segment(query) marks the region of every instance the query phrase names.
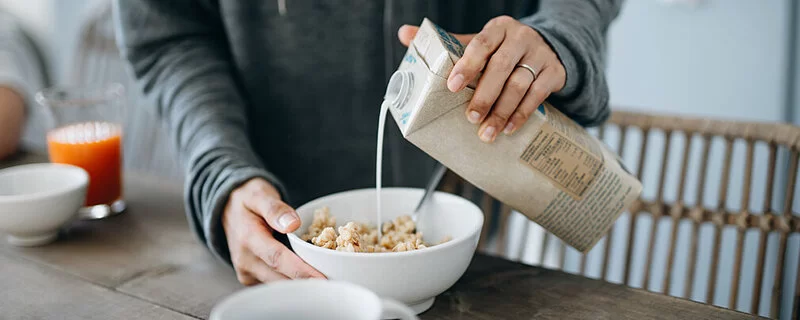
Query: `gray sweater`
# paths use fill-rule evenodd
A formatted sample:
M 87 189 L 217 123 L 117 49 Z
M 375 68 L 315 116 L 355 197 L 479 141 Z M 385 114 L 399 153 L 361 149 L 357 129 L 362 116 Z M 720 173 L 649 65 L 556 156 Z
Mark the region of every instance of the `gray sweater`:
M 401 24 L 419 24 L 425 16 L 453 33 L 477 33 L 490 18 L 508 13 L 539 31 L 554 49 L 567 71 L 565 88 L 548 100 L 582 125 L 597 125 L 609 117 L 608 91 L 604 75 L 605 32 L 620 10 L 621 0 L 464 1 L 286 0 L 243 1 L 239 0 L 126 0 L 115 2 L 115 18 L 118 25 L 118 45 L 147 97 L 168 127 L 186 171 L 185 192 L 187 214 L 194 229 L 214 253 L 227 262 L 229 255 L 219 217 L 231 191 L 252 177 L 263 177 L 275 185 L 290 205 L 299 205 L 316 197 L 348 189 L 373 187 L 377 118 L 386 82 L 405 50 L 395 36 Z M 383 183 L 390 186 L 422 186 L 434 167 L 434 161 L 403 139 L 393 121 L 388 121 Z

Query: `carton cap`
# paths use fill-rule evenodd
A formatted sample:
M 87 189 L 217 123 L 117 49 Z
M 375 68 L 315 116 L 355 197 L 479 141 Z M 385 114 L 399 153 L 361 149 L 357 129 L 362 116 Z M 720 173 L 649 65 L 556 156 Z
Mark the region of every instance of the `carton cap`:
M 405 107 L 407 101 L 410 97 L 413 86 L 414 76 L 412 72 L 402 71 L 396 71 L 392 76 L 388 84 L 386 94 L 385 92 L 384 100 L 390 103 L 394 107 L 401 110 Z

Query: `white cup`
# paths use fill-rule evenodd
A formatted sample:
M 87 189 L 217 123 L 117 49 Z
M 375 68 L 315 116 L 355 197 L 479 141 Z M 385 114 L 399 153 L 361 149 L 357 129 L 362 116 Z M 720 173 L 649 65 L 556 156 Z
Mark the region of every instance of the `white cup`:
M 228 297 L 214 307 L 210 316 L 211 320 L 290 319 L 344 319 L 361 320 L 398 319 L 418 320 L 415 313 L 405 305 L 394 300 L 386 299 L 381 299 L 374 293 L 362 287 L 350 283 L 315 279 L 302 280 L 279 281 L 242 290 Z

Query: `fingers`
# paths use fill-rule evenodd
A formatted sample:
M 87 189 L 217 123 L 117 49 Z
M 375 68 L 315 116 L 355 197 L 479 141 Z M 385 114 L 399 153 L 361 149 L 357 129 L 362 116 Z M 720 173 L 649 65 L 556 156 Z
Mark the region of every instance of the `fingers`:
M 529 90 L 534 80 L 533 74 L 525 68 L 516 68 L 511 74 L 502 89 L 502 93 L 495 103 L 490 114 L 484 121 L 479 129 L 478 133 L 481 140 L 485 142 L 493 142 L 497 135 L 502 131 L 507 134 L 513 130 L 506 125 L 511 122 L 508 121 L 520 104 L 520 102 Z
M 248 230 L 241 236 L 234 239 L 233 235 L 229 236 L 229 247 L 231 254 L 231 261 L 236 271 L 238 281 L 244 285 L 249 286 L 272 281 L 288 279 L 286 276 L 272 269 L 268 266 L 257 256 L 252 251 L 249 247 L 249 243 L 248 239 L 253 237 L 253 234 L 269 232 L 262 224 L 260 229 L 258 221 L 254 221 L 247 226 Z M 248 213 L 255 216 L 254 220 L 259 219 L 253 213 Z M 252 231 L 259 229 L 261 231 Z
M 237 276 L 237 280 L 242 284 L 246 286 L 252 286 L 261 283 L 257 278 L 253 276 L 248 273 L 241 273 L 237 271 L 236 276 Z
M 490 110 L 494 107 L 513 108 L 509 103 L 518 102 L 533 80 L 531 75 L 518 72 L 512 77 L 515 67 L 520 60 L 525 49 L 520 43 L 506 42 L 501 47 L 492 57 L 479 81 L 473 97 L 465 111 L 468 121 L 474 124 L 478 124 L 489 115 Z M 502 130 L 503 126 L 497 127 L 486 126 L 486 129 L 490 131 L 494 128 L 494 133 L 482 132 L 481 136 L 487 143 L 498 130 Z M 496 116 L 509 117 L 514 109 L 497 109 Z M 498 98 L 504 90 L 507 91 L 506 104 L 498 105 Z M 509 85 L 514 87 L 505 89 Z
M 237 280 L 244 285 L 248 286 L 275 281 L 290 279 L 279 272 L 273 270 L 267 266 L 257 257 L 253 255 L 247 255 L 247 261 L 239 261 L 238 266 L 242 266 L 237 271 Z
M 221 218 L 223 228 L 227 241 L 232 263 L 236 271 L 238 280 L 245 285 L 251 285 L 264 282 L 286 279 L 311 278 L 326 278 L 322 274 L 304 262 L 283 244 L 273 237 L 273 229 L 283 232 L 288 232 L 297 229 L 300 222 L 295 211 L 286 204 L 281 201 L 279 192 L 266 181 L 260 178 L 254 178 L 232 192 L 227 202 Z M 292 222 L 287 224 L 284 220 L 287 215 L 291 216 Z
M 456 36 L 461 41 L 467 45 L 463 55 L 457 62 L 448 78 L 447 86 L 450 91 L 455 92 L 461 90 L 474 80 L 480 71 L 486 67 L 490 57 L 495 53 L 504 41 L 506 37 L 506 29 L 509 24 L 516 21 L 512 18 L 507 16 L 502 16 L 490 20 L 484 27 L 482 31 L 471 37 L 468 36 L 460 38 Z
M 538 75 L 533 73 L 542 73 L 537 70 L 542 70 L 548 64 L 548 56 L 540 54 L 538 55 L 526 55 L 513 67 L 513 71 L 503 85 L 502 92 L 495 102 L 491 110 L 491 113 L 486 117 L 478 131 L 479 138 L 485 142 L 493 142 L 496 137 L 501 131 L 507 135 L 513 133 L 517 126 L 521 126 L 525 122 L 515 121 L 510 121 L 511 117 L 520 106 L 520 103 L 532 86 Z M 525 68 L 519 67 L 519 63 L 524 63 L 534 69 L 533 72 Z
M 286 276 L 268 267 L 262 263 L 255 263 L 252 267 L 249 272 L 261 283 L 267 283 L 276 281 L 291 279 Z
M 544 68 L 540 73 L 523 98 L 518 107 L 506 125 L 508 132 L 503 132 L 508 135 L 511 135 L 523 125 L 533 113 L 557 87 L 559 81 L 558 73 L 555 68 Z
M 282 233 L 287 233 L 292 232 L 300 226 L 301 222 L 297 214 L 293 208 L 280 200 L 279 195 L 275 189 L 263 180 L 257 179 L 262 182 L 248 188 L 249 192 L 243 195 L 242 201 L 245 207 L 251 211 L 261 216 L 271 228 Z
M 252 212 L 248 212 L 246 208 L 241 208 L 240 211 L 232 211 L 232 213 L 240 213 L 245 215 L 237 224 L 236 229 L 229 228 L 232 232 L 228 235 L 228 239 L 232 262 L 237 273 L 238 280 L 245 285 L 249 285 L 287 279 L 316 278 L 326 278 L 322 274 L 304 262 L 280 242 L 272 237 L 271 231 L 260 216 Z
M 521 40 L 524 34 L 514 30 L 521 30 L 512 28 L 511 22 L 518 23 L 510 17 L 498 17 L 489 22 L 482 31 L 474 37 L 468 46 L 463 57 L 458 61 L 450 77 L 453 82 L 457 82 L 458 74 L 463 73 L 466 83 L 458 83 L 458 87 L 448 82 L 448 88 L 452 91 L 462 90 L 485 66 L 472 99 L 465 112 L 468 120 L 474 124 L 483 123 L 493 106 L 497 107 L 498 100 L 506 85 L 512 85 L 517 87 L 509 90 L 509 96 L 505 97 L 506 102 L 499 106 L 496 116 L 504 119 L 492 119 L 489 124 L 483 125 L 478 132 L 481 139 L 487 142 L 492 141 L 498 132 L 504 128 L 505 119 L 513 113 L 511 104 L 514 100 L 519 101 L 532 80 L 522 74 L 518 74 L 512 78 L 511 76 L 516 66 L 528 50 L 528 43 Z
M 282 233 L 289 233 L 295 231 L 301 224 L 299 217 L 293 208 L 278 199 L 272 198 L 259 198 L 252 198 L 250 202 L 246 202 L 245 206 L 249 209 L 262 216 L 271 228 Z
M 275 271 L 288 278 L 292 279 L 315 278 L 324 278 L 324 275 L 307 264 L 280 242 L 270 236 L 266 233 L 258 233 L 248 238 L 248 245 L 252 251 L 263 263 L 263 265 L 274 271 Z
M 451 81 L 460 73 L 466 75 L 466 84 L 485 66 L 471 101 L 465 111 L 468 121 L 474 124 L 480 123 L 477 134 L 481 140 L 488 143 L 493 142 L 500 132 L 510 135 L 523 125 L 536 108 L 553 92 L 559 90 L 564 86 L 566 74 L 557 56 L 534 29 L 509 17 L 494 18 L 470 43 L 464 55 L 459 61 L 451 74 Z M 533 68 L 534 73 L 525 68 L 518 68 L 519 63 L 524 63 Z M 448 89 L 463 89 L 465 84 L 459 83 L 459 87 L 455 88 L 448 82 Z M 541 73 L 535 76 L 534 71 Z
M 447 86 L 450 91 L 455 92 L 463 89 L 469 83 L 475 79 L 480 71 L 483 70 L 492 55 L 497 51 L 504 39 L 505 34 L 503 29 L 498 26 L 487 26 L 486 28 L 472 38 L 472 39 L 467 45 L 463 55 L 456 64 L 448 77 Z M 511 53 L 507 51 L 505 58 L 511 58 Z
M 482 73 L 471 101 L 465 111 L 468 121 L 474 124 L 480 124 L 478 135 L 483 142 L 493 142 L 501 131 L 509 136 L 520 128 L 541 103 L 553 92 L 560 90 L 565 85 L 566 72 L 555 53 L 536 30 L 508 16 L 503 16 L 491 19 L 480 33 L 472 35 L 453 35 L 460 41 L 467 44 L 465 51 L 452 70 L 447 81 L 448 90 L 455 92 L 461 90 Z M 409 46 L 419 28 L 412 26 L 403 26 L 398 31 L 398 36 L 403 44 Z M 533 76 L 527 69 L 516 68 L 522 60 L 541 74 Z

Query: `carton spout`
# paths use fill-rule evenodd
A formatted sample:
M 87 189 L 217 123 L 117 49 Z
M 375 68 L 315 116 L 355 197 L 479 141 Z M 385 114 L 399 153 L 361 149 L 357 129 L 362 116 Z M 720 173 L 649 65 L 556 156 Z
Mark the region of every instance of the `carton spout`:
M 406 71 L 396 71 L 390 79 L 384 98 L 385 101 L 389 103 L 391 107 L 402 111 L 406 105 L 407 100 L 410 98 L 414 83 L 414 77 L 413 73 Z

